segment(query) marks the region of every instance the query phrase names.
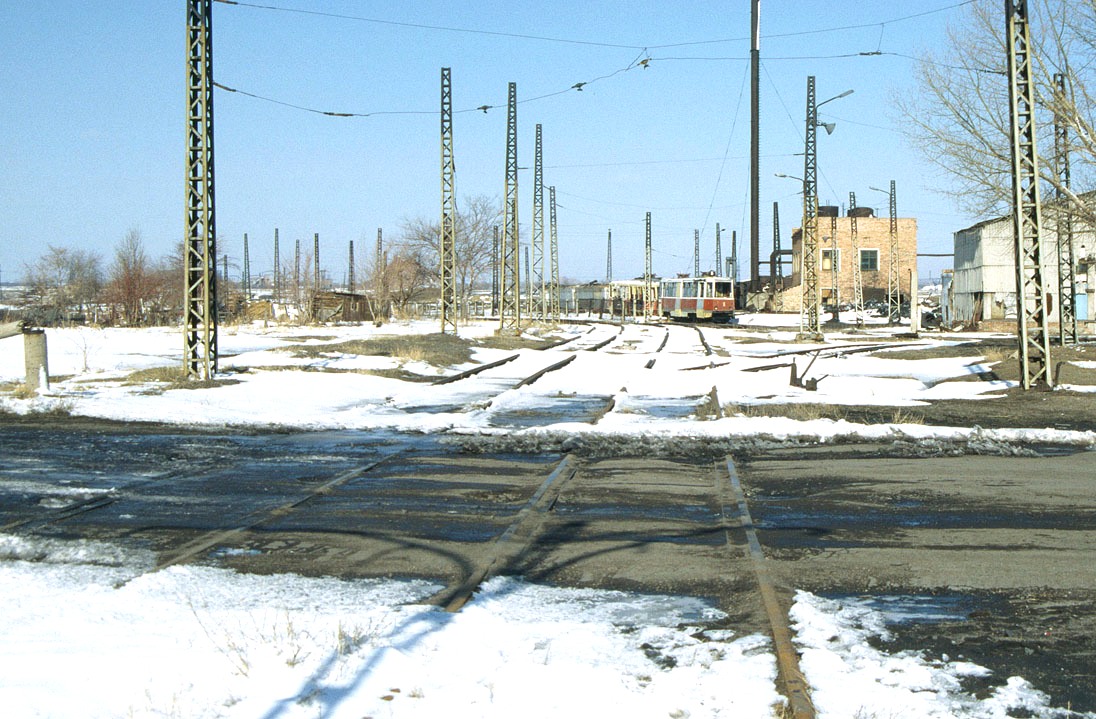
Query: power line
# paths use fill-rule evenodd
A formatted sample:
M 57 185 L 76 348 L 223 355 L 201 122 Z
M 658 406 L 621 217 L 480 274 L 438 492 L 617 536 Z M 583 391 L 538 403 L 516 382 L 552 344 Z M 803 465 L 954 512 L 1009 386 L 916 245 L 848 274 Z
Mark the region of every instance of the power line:
M 215 0 L 223 4 L 280 12 L 292 13 L 375 24 L 416 29 L 511 38 L 515 39 L 620 49 L 649 50 L 748 41 L 749 37 L 718 38 L 674 43 L 641 45 L 595 41 L 488 30 L 397 21 L 369 17 L 231 0 Z M 763 35 L 764 39 L 776 39 L 884 26 L 949 11 L 975 2 L 975 0 L 963 1 L 942 7 L 887 20 L 777 34 Z
M 361 112 L 332 111 L 293 103 L 231 87 L 219 82 L 213 82 L 214 86 L 223 91 L 239 94 L 266 102 L 306 112 L 337 118 L 366 118 L 378 116 L 437 115 L 437 110 L 396 110 Z M 638 68 L 646 69 L 651 61 L 645 52 L 641 52 L 631 63 L 624 67 L 589 80 L 577 82 L 565 89 L 547 93 L 518 101 L 518 105 L 533 102 L 573 92 L 581 92 L 585 86 L 614 77 L 625 72 Z M 453 115 L 477 112 L 486 113 L 490 110 L 502 107 L 501 105 L 484 104 L 476 107 L 453 111 Z M 228 2 L 231 0 L 216 0 L 220 2 Z

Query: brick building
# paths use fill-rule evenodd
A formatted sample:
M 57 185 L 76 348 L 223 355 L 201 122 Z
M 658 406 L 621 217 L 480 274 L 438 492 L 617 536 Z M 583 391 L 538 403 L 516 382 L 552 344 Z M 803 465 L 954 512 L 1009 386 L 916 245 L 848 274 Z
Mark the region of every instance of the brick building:
M 855 209 L 859 254 L 853 252 L 851 229 L 852 219 L 847 215 L 841 217 L 837 206 L 820 206 L 818 221 L 819 260 L 818 276 L 823 305 L 832 304 L 835 296 L 838 302 L 847 304 L 853 301 L 854 262 L 859 262 L 865 304 L 872 301 L 886 302 L 890 256 L 890 219 L 875 217 L 872 208 L 862 207 Z M 897 218 L 897 226 L 900 291 L 904 302 L 910 297 L 910 272 L 917 260 L 917 221 L 912 218 Z M 802 229 L 797 227 L 792 234 L 792 275 L 784 277 L 783 311 L 798 311 L 800 307 L 800 289 L 802 261 Z M 836 288 L 835 288 L 832 259 L 836 258 Z

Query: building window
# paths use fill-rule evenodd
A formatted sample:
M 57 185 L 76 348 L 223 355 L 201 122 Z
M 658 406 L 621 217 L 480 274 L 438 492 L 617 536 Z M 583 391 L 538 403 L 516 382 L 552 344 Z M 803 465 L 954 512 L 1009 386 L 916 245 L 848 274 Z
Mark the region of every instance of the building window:
M 822 271 L 830 272 L 834 269 L 832 264 L 833 250 L 831 249 L 822 249 L 821 267 Z M 841 262 L 841 251 L 837 249 L 836 260 L 837 265 L 836 269 L 840 272 Z
M 860 269 L 863 271 L 879 271 L 879 249 L 860 249 Z

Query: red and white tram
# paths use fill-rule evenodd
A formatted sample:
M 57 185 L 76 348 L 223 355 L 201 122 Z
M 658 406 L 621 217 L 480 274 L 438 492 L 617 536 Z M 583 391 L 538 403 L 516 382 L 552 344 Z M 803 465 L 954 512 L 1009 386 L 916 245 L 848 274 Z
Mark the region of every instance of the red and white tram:
M 660 289 L 662 317 L 678 319 L 695 320 L 731 321 L 734 317 L 734 284 L 732 279 L 713 275 L 706 275 L 698 277 L 681 277 L 662 280 Z

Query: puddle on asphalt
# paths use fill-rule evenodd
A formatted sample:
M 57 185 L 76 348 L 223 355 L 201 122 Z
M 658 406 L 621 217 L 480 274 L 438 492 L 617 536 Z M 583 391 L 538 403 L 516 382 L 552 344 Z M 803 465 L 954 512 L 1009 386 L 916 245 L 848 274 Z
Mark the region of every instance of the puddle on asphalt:
M 973 612 L 991 609 L 987 604 L 988 598 L 966 594 L 950 593 L 937 595 L 927 594 L 881 594 L 875 595 L 825 594 L 821 596 L 838 601 L 846 605 L 868 608 L 879 613 L 888 625 L 931 624 L 945 622 L 968 621 Z
M 586 395 L 582 396 L 546 397 L 544 406 L 497 410 L 491 413 L 489 423 L 493 427 L 520 428 L 540 427 L 560 423 L 591 423 L 598 418 L 610 400 L 610 396 Z

